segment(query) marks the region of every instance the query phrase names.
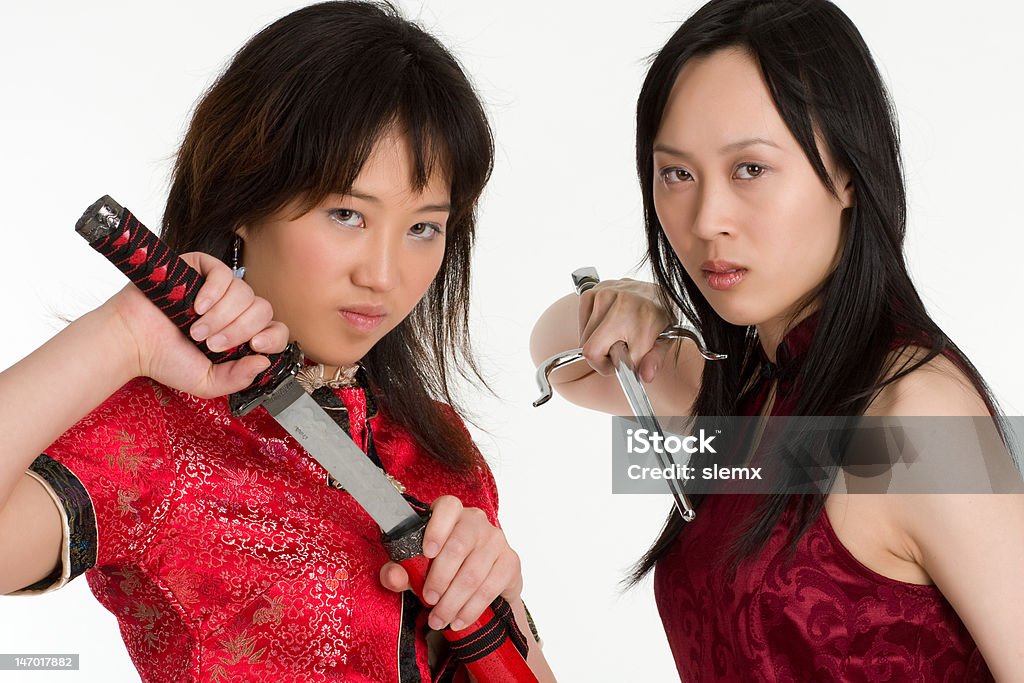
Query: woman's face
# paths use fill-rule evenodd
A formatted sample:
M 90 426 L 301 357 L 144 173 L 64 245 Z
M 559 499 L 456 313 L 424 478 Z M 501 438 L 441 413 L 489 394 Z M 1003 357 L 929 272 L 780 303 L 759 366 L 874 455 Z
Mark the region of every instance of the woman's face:
M 411 188 L 413 161 L 411 151 L 404 135 L 382 135 L 347 194 L 334 194 L 305 214 L 295 218 L 297 201 L 255 227 L 238 229 L 245 242 L 241 261 L 246 268 L 246 281 L 273 306 L 275 319 L 285 323 L 308 357 L 332 368 L 356 362 L 413 310 L 438 272 L 444 255 L 446 222 L 449 214 L 450 192 L 448 182 L 436 174 L 420 193 Z
M 654 199 L 657 215 L 670 243 L 684 267 L 716 312 L 730 324 L 757 325 L 762 333 L 780 335 L 799 301 L 823 282 L 836 263 L 841 243 L 842 209 L 852 203 L 852 188 L 843 174 L 837 172 L 826 149 L 819 149 L 841 195 L 836 199 L 823 184 L 776 109 L 756 63 L 744 50 L 728 49 L 690 60 L 680 71 L 668 101 L 654 147 Z

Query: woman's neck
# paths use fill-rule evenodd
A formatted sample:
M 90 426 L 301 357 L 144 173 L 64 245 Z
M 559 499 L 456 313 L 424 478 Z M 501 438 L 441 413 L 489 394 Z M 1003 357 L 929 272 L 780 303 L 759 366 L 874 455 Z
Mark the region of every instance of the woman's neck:
M 767 358 L 773 363 L 777 362 L 777 350 L 787 333 L 808 317 L 817 311 L 817 306 L 805 308 L 797 314 L 797 318 L 791 318 L 788 314 L 774 318 L 756 325 L 758 339 Z

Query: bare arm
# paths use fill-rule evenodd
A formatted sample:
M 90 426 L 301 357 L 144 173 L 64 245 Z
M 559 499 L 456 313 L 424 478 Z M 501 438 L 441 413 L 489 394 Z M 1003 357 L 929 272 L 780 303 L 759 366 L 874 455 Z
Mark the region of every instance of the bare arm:
M 245 387 L 269 363 L 264 356 L 251 356 L 234 362 L 214 366 L 131 284 L 102 306 L 79 318 L 34 352 L 0 374 L 0 594 L 8 593 L 45 578 L 55 567 L 61 546 L 61 515 L 43 486 L 24 473 L 33 460 L 64 432 L 135 376 L 146 376 L 199 396 L 219 396 Z M 261 340 L 253 342 L 257 351 L 278 352 L 287 341 L 287 329 L 279 323 L 271 323 L 272 311 L 267 303 L 257 299 L 247 285 L 232 283 L 229 269 L 211 256 L 193 255 L 188 259 L 208 277 L 198 296 L 211 302 L 196 325 L 205 322 L 212 335 L 222 331 L 227 337 L 225 348 L 247 342 L 260 332 Z
M 43 486 L 24 473 L 32 461 L 62 433 L 131 378 L 130 358 L 116 350 L 123 348 L 116 321 L 100 308 L 77 320 L 29 356 L 0 374 L 0 448 L 4 449 L 0 473 L 0 559 L 0 594 L 13 591 L 42 579 L 55 567 L 59 555 L 61 536 L 60 515 Z
M 905 535 L 912 555 L 952 605 L 969 630 L 997 681 L 1024 681 L 1024 651 L 1020 647 L 1020 635 L 1024 630 L 1024 496 L 1018 494 L 929 494 L 919 495 L 885 496 L 895 524 Z M 913 416 L 987 415 L 987 408 L 963 375 L 948 360 L 939 357 L 891 386 L 884 412 L 890 415 Z
M 537 321 L 531 336 L 531 354 L 536 366 L 555 353 L 582 346 L 587 361 L 557 371 L 551 375 L 552 387 L 566 399 L 581 406 L 612 414 L 625 415 L 630 411 L 613 372 L 608 356 L 609 348 L 619 340 L 626 340 L 634 364 L 646 385 L 646 390 L 657 412 L 662 415 L 689 415 L 699 388 L 704 361 L 692 343 L 685 341 L 655 342 L 657 335 L 674 321 L 659 301 L 657 288 L 653 284 L 628 280 L 604 281 L 581 297 L 570 294 L 554 302 Z

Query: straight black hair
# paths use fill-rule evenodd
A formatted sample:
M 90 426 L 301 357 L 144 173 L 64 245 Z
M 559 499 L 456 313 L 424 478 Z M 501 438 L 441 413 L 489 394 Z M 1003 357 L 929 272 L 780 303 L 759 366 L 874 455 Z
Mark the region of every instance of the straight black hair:
M 438 275 L 412 313 L 372 348 L 363 361 L 380 405 L 437 459 L 455 468 L 467 468 L 477 461 L 476 450 L 464 429 L 435 400 L 454 404 L 448 376 L 454 371 L 472 381 L 483 382 L 470 347 L 468 328 L 471 252 L 475 235 L 477 202 L 492 171 L 493 137 L 480 100 L 456 59 L 435 38 L 404 18 L 389 3 L 324 2 L 301 9 L 270 24 L 246 44 L 198 104 L 178 154 L 163 221 L 163 238 L 178 251 L 204 251 L 229 262 L 234 230 L 242 225 L 258 230 L 260 222 L 297 199 L 306 212 L 334 192 L 348 192 L 379 138 L 393 129 L 407 136 L 413 155 L 413 187 L 421 190 L 436 173 L 449 180 L 451 209 L 446 228 L 445 253 Z
M 999 414 L 994 398 L 978 371 L 930 317 L 911 280 L 903 252 L 906 223 L 906 197 L 895 112 L 879 71 L 860 33 L 843 11 L 827 0 L 711 0 L 685 21 L 654 57 L 639 96 L 637 108 L 636 160 L 643 201 L 649 257 L 656 281 L 669 300 L 700 331 L 708 347 L 738 362 L 706 363 L 693 411 L 698 417 L 735 415 L 742 392 L 762 369 L 755 328 L 732 325 L 717 315 L 675 255 L 655 212 L 653 146 L 676 77 L 688 60 L 728 48 L 745 50 L 758 65 L 777 109 L 825 187 L 838 194 L 816 144 L 816 134 L 853 183 L 855 203 L 847 212 L 839 262 L 829 277 L 801 305 L 821 305 L 817 328 L 796 380 L 801 390 L 792 414 L 811 416 L 860 416 L 881 389 L 941 354 L 951 359 L 973 382 L 993 415 Z M 767 495 L 729 547 L 733 566 L 762 547 L 793 496 Z M 686 526 L 673 511 L 655 543 L 636 565 L 626 583 L 635 584 L 655 566 Z M 798 495 L 791 549 L 823 510 L 823 495 Z M 897 338 L 928 350 L 911 361 L 899 361 L 891 346 Z

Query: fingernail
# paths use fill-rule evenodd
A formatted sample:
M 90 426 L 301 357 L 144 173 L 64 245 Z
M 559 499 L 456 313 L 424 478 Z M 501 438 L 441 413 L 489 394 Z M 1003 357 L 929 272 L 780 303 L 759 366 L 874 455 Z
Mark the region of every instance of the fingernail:
M 457 619 L 451 623 L 451 630 L 458 631 L 464 628 L 465 625 L 463 621 Z
M 270 360 L 265 357 L 263 357 L 265 361 L 261 368 L 256 369 L 253 373 L 253 379 L 268 368 L 269 368 L 271 364 Z
M 198 341 L 201 341 L 206 338 L 207 334 L 209 333 L 209 329 L 207 325 L 201 323 L 194 325 L 191 329 L 191 333 L 194 339 Z
M 257 335 L 250 340 L 250 347 L 254 349 L 263 347 L 266 342 L 266 338 L 260 335 Z
M 428 620 L 428 624 L 432 629 L 437 630 L 441 630 L 444 626 L 444 622 L 438 617 L 434 615 L 431 615 Z
M 423 596 L 425 601 L 429 604 L 432 605 L 436 604 L 439 599 L 439 595 L 434 591 L 426 591 Z
M 423 553 L 427 558 L 432 559 L 436 556 L 439 550 L 438 544 L 432 541 L 424 544 L 423 547 Z
M 227 340 L 225 336 L 221 334 L 218 334 L 207 340 L 207 347 L 213 350 L 221 350 L 227 347 Z
M 206 312 L 210 305 L 210 299 L 200 299 L 195 302 L 193 306 L 193 310 L 198 314 L 202 314 Z

